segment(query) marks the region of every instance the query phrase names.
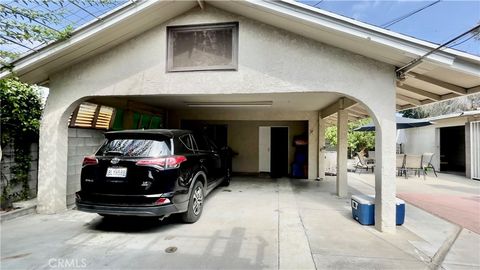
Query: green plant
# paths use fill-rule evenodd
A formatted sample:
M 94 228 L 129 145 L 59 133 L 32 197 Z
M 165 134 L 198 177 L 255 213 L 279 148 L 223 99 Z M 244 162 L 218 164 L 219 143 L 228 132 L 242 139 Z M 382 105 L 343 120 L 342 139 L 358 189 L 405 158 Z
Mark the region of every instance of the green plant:
M 38 134 L 42 109 L 42 105 L 39 93 L 37 87 L 20 82 L 16 77 L 0 80 L 0 118 L 1 146 L 3 150 L 9 144 L 14 146 L 14 159 L 15 165 L 10 169 L 14 176 L 10 181 L 6 180 L 2 176 L 2 201 L 25 199 L 29 198 L 28 174 L 31 160 L 30 153 L 30 145 L 38 140 Z M 11 191 L 13 186 L 21 185 L 21 192 L 14 194 Z
M 115 5 L 115 0 L 15 0 L 11 1 L 0 1 L 0 31 L 2 34 L 0 40 L 0 45 L 9 45 L 7 46 L 0 46 L 0 70 L 13 68 L 11 62 L 17 58 L 19 54 L 11 51 L 11 45 L 19 46 L 34 51 L 40 46 L 47 44 L 51 42 L 66 40 L 73 34 L 74 26 L 69 19 L 71 15 L 71 8 L 76 6 L 81 9 L 84 9 L 93 6 L 104 6 Z
M 348 138 L 347 140 L 349 152 L 352 153 L 359 152 L 367 150 L 373 150 L 375 146 L 375 132 L 368 132 L 354 131 L 355 128 L 362 126 L 370 122 L 372 120 L 369 118 L 364 119 L 348 123 Z M 327 140 L 333 145 L 337 145 L 337 126 L 327 127 L 325 135 Z
M 112 0 L 16 0 L 12 1 L 0 1 L 0 30 L 2 34 L 0 40 L 0 71 L 14 69 L 14 61 L 20 54 L 11 50 L 11 45 L 19 46 L 33 51 L 40 46 L 53 42 L 67 40 L 72 34 L 74 29 L 67 17 L 69 16 L 69 6 L 76 6 L 81 9 L 87 6 L 105 6 L 116 3 Z M 29 197 L 28 176 L 30 161 L 29 148 L 32 142 L 37 142 L 42 107 L 37 87 L 20 82 L 16 77 L 0 80 L 1 108 L 0 116 L 1 122 L 0 132 L 2 149 L 8 144 L 12 142 L 14 146 L 15 164 L 11 169 L 15 176 L 10 182 L 2 176 L 1 195 L 0 199 L 2 203 L 11 199 L 24 199 Z M 22 191 L 18 194 L 12 194 L 11 185 L 22 185 Z
M 1 181 L 2 185 L 1 185 L 0 204 L 0 208 L 3 209 L 7 209 L 11 207 L 11 204 L 13 199 L 16 195 L 11 192 L 11 189 L 8 180 L 2 170 L 1 175 Z

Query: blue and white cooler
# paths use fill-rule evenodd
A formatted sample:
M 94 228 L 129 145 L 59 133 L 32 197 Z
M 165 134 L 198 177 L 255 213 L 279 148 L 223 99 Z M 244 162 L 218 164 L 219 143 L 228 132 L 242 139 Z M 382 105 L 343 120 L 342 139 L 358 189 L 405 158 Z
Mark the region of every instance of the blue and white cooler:
M 363 225 L 374 225 L 375 221 L 375 195 L 352 195 L 351 200 L 352 214 L 353 218 Z M 396 198 L 396 225 L 403 225 L 405 218 L 405 203 L 403 200 Z

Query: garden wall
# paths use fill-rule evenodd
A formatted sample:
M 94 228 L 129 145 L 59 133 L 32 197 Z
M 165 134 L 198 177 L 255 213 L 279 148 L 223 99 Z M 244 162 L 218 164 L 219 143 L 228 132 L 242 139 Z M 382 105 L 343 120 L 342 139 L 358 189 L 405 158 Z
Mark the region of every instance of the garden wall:
M 88 155 L 92 155 L 100 146 L 104 140 L 104 131 L 100 130 L 76 128 L 69 128 L 68 135 L 68 159 L 67 164 L 68 168 L 67 175 L 67 206 L 73 205 L 75 201 L 75 192 L 80 191 L 80 175 L 82 166 L 83 158 Z
M 15 160 L 14 148 L 14 144 L 9 144 L 2 150 L 1 167 L 0 175 L 1 179 L 1 187 L 0 191 L 2 191 L 6 182 L 11 183 L 11 180 L 15 177 L 12 171 L 12 167 L 15 165 L 14 158 Z M 38 143 L 33 143 L 30 147 L 30 152 L 31 160 L 29 172 L 28 176 L 29 190 L 30 190 L 29 195 L 31 198 L 36 197 L 37 192 L 38 170 Z M 11 190 L 10 194 L 21 192 L 23 184 L 19 183 L 15 185 L 11 185 Z

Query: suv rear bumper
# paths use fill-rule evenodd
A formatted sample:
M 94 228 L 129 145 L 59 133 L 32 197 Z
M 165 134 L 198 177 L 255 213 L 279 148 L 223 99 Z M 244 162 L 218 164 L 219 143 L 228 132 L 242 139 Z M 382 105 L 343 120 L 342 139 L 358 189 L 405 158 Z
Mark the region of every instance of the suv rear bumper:
M 159 196 L 144 195 L 134 196 L 111 195 L 101 194 L 85 194 L 80 191 L 76 193 L 76 202 L 77 210 L 94 213 L 110 215 L 142 216 L 149 217 L 170 215 L 176 213 L 185 212 L 188 206 L 188 201 L 177 203 L 170 203 L 162 205 L 155 205 L 154 202 L 159 198 L 163 197 L 166 194 L 158 194 Z M 171 196 L 169 201 L 175 201 Z M 144 200 L 148 198 L 148 202 Z
M 81 202 L 77 201 L 76 203 L 77 209 L 81 211 L 102 214 L 116 215 L 139 216 L 151 216 L 149 217 L 158 216 L 163 216 L 172 214 L 180 212 L 177 207 L 173 204 L 164 205 L 158 206 L 124 206 L 102 205 L 90 203 Z

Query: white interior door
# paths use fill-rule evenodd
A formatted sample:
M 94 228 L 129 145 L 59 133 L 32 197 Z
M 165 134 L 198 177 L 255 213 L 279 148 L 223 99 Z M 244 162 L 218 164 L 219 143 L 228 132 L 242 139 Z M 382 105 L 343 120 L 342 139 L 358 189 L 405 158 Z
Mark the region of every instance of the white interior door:
M 271 158 L 270 154 L 271 138 L 271 128 L 269 127 L 259 127 L 259 171 L 262 172 L 270 172 L 270 166 Z

